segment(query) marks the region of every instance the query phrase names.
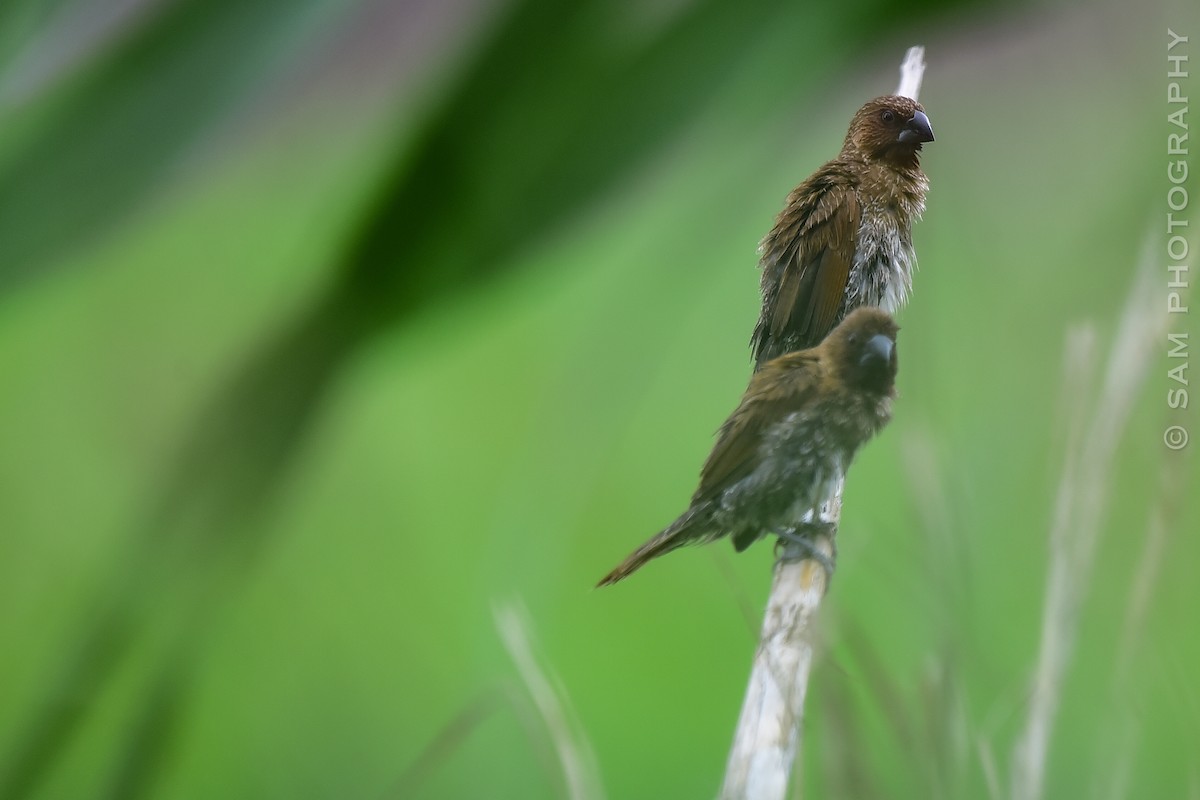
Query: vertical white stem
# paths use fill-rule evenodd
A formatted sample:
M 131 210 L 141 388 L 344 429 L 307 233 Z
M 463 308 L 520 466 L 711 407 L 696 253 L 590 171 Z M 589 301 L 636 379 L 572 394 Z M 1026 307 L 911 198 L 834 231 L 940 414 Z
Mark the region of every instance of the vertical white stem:
M 793 765 L 799 752 L 804 701 L 813 660 L 812 624 L 828 585 L 824 565 L 790 546 L 783 547 L 774 567 L 774 576 L 760 637 L 721 792 L 721 800 L 782 800 L 786 794 Z M 909 48 L 901 68 L 901 81 L 896 93 L 917 99 L 924 72 L 924 47 Z M 822 511 L 822 516 L 835 532 L 840 519 L 842 484 Z M 832 564 L 834 546 L 831 536 L 816 536 L 815 547 Z
M 721 797 L 727 800 L 738 798 L 781 798 L 785 796 L 793 762 L 799 749 L 801 722 L 808 678 L 812 666 L 814 646 L 809 636 L 812 621 L 827 587 L 824 569 L 816 560 L 788 560 L 781 558 L 776 563 L 760 640 L 728 763 Z M 828 559 L 833 557 L 833 545 L 828 536 L 817 537 L 815 545 Z
M 901 79 L 895 94 L 917 100 L 919 94 L 925 69 L 924 50 L 923 46 L 913 46 L 908 49 L 900 67 Z

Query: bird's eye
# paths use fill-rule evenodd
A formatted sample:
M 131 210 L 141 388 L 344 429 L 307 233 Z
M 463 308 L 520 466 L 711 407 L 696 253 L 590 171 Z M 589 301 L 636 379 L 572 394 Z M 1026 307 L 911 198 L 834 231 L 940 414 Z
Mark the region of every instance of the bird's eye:
M 881 119 L 884 123 L 890 124 L 895 121 L 895 114 L 890 110 L 883 110 L 880 115 Z

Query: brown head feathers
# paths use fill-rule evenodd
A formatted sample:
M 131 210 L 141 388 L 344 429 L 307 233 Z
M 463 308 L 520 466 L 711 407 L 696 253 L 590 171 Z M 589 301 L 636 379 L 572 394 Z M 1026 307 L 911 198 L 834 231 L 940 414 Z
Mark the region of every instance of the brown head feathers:
M 890 95 L 876 98 L 866 103 L 855 115 L 851 122 L 842 150 L 843 156 L 857 156 L 866 160 L 884 161 L 899 166 L 916 166 L 922 143 L 934 141 L 931 124 L 919 102 L 906 97 Z

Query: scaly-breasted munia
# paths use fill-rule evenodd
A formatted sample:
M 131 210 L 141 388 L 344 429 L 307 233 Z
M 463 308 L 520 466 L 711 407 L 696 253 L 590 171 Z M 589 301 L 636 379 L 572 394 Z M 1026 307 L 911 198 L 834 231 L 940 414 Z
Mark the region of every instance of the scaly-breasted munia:
M 840 154 L 795 188 L 760 248 L 762 309 L 751 343 L 757 369 L 782 354 L 816 345 L 850 312 L 859 306 L 877 306 L 894 314 L 906 300 L 916 263 L 911 238 L 911 225 L 923 213 L 928 181 L 918 162 L 922 144 L 935 139 L 922 105 L 904 96 L 882 96 L 864 104 L 852 120 Z
M 890 420 L 897 366 L 896 325 L 889 314 L 877 308 L 861 308 L 851 313 L 819 346 L 772 359 L 755 373 L 738 407 L 720 428 L 716 443 L 701 471 L 700 483 L 687 510 L 674 522 L 635 551 L 598 583 L 605 586 L 624 578 L 651 559 L 686 544 L 705 542 L 728 534 L 738 552 L 768 533 L 793 538 L 797 528 L 811 522 L 846 472 L 858 449 Z

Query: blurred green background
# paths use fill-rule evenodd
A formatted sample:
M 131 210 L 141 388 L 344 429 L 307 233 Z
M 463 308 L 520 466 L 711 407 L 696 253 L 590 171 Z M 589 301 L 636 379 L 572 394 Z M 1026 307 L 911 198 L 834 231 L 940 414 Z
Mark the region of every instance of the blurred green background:
M 494 603 L 521 602 L 542 663 L 566 695 L 608 797 L 708 797 L 718 790 L 773 564 L 765 543 L 736 558 L 725 543 L 678 552 L 611 590 L 592 590 L 595 580 L 684 507 L 716 427 L 737 401 L 749 372 L 748 339 L 758 308 L 755 248 L 790 188 L 836 152 L 851 114 L 867 98 L 892 91 L 905 47 L 924 43 L 929 64 L 921 95 L 938 137 L 924 155 L 933 190 L 915 238 L 921 264 L 912 301 L 902 313 L 900 396 L 893 425 L 863 452 L 848 482 L 837 575 L 822 612 L 822 652 L 811 685 L 798 790 L 808 797 L 1007 797 L 1013 745 L 1026 717 L 1049 560 L 1048 536 L 1070 422 L 1088 409 L 1062 403 L 1064 334 L 1090 320 L 1107 352 L 1147 237 L 1161 255 L 1166 203 L 1166 27 L 1192 37 L 1185 51 L 1200 71 L 1200 13 L 1194 3 L 932 3 L 639 0 L 9 0 L 0 11 L 0 798 L 559 797 L 567 793 L 551 739 L 495 629 Z M 1104 523 L 1048 753 L 1048 797 L 1200 797 L 1200 600 L 1194 448 L 1166 451 L 1163 427 L 1200 418 L 1168 409 L 1165 345 L 1137 399 L 1105 492 Z M 1148 518 L 1161 514 L 1165 534 L 1148 547 Z

